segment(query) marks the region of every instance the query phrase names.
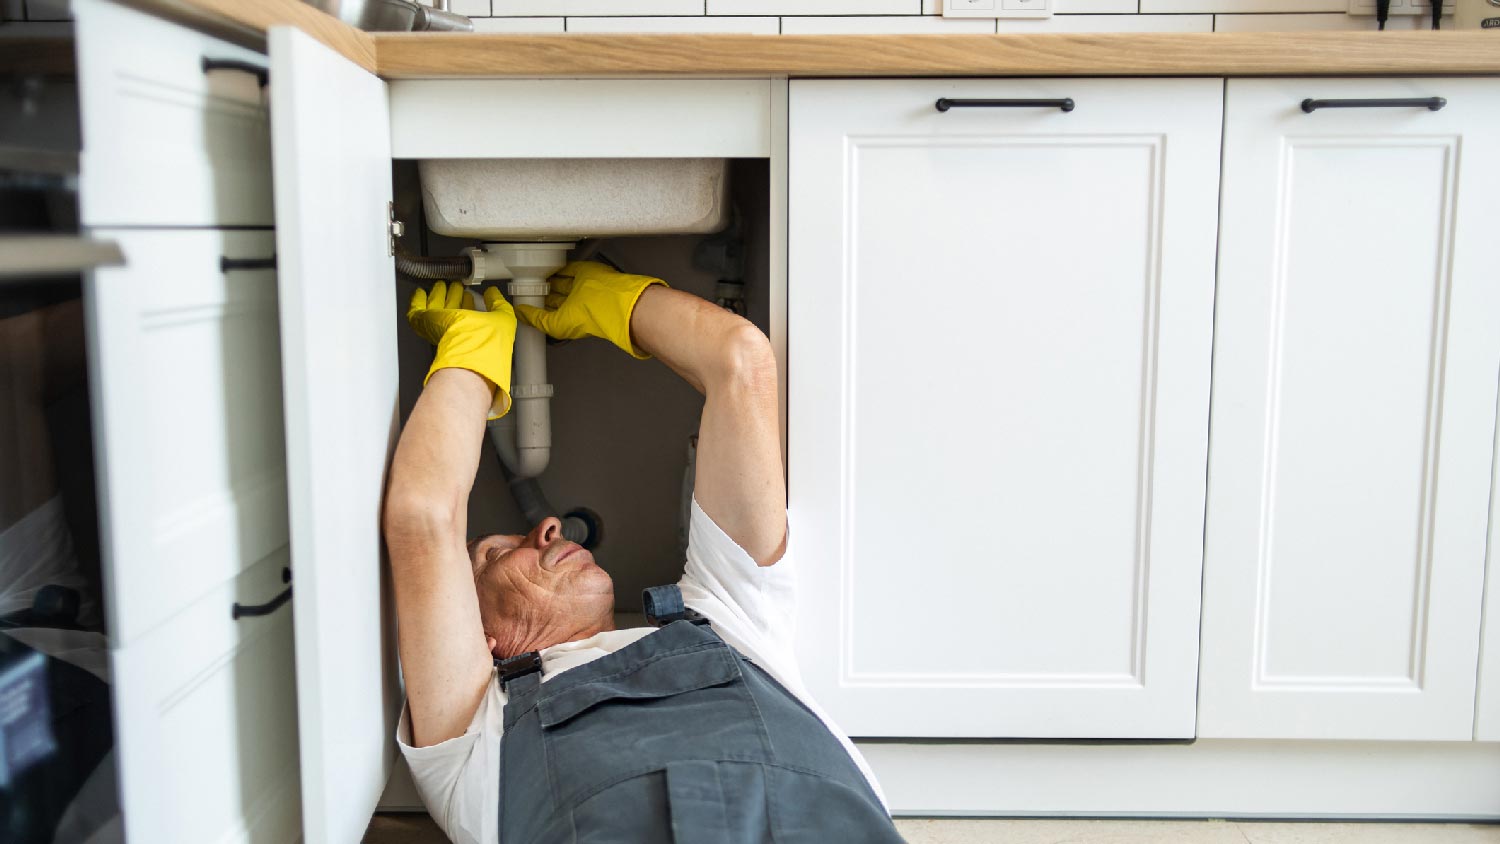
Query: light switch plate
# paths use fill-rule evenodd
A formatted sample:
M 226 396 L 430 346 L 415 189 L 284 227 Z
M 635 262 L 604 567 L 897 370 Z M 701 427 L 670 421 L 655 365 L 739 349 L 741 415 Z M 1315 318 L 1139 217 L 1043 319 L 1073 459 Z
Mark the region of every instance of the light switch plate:
M 1050 19 L 1052 3 L 1056 0 L 943 0 L 942 13 L 944 17 L 959 18 Z

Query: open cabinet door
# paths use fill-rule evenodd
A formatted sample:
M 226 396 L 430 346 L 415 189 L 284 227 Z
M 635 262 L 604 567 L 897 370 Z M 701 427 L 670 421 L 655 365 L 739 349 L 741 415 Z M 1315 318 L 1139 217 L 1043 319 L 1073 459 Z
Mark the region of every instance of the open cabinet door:
M 277 27 L 270 32 L 272 129 L 291 553 L 295 587 L 294 628 L 305 844 L 342 844 L 359 841 L 390 774 L 395 754 L 394 729 L 400 703 L 379 516 L 385 475 L 397 434 L 398 386 L 393 270 L 384 233 L 392 191 L 386 84 L 298 30 Z

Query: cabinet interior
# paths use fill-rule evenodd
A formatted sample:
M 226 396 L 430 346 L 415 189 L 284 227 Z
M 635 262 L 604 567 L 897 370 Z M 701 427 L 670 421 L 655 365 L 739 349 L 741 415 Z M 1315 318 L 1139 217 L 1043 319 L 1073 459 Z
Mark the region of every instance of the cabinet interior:
M 603 539 L 593 553 L 615 581 L 617 612 L 638 613 L 641 589 L 679 579 L 683 563 L 679 534 L 681 495 L 690 437 L 696 434 L 703 397 L 659 361 L 635 361 L 602 340 L 587 339 L 548 346 L 548 379 L 554 386 L 551 461 L 538 481 L 559 514 L 583 506 L 603 517 Z M 768 159 L 733 159 L 730 169 L 730 197 L 744 224 L 746 317 L 769 334 L 770 307 L 769 166 Z M 717 276 L 694 265 L 694 249 L 705 235 L 608 238 L 598 250 L 626 271 L 660 277 L 675 288 L 713 300 Z M 529 528 L 505 484 L 495 452 L 486 444 L 469 500 L 468 532 L 471 537 L 491 533 L 525 533 Z M 396 216 L 407 223 L 406 249 L 429 255 L 455 255 L 475 242 L 441 236 L 429 230 L 424 219 L 416 161 L 398 160 L 392 164 Z M 411 412 L 431 358 L 431 347 L 402 326 L 399 345 L 402 420 Z M 398 278 L 393 306 L 400 320 L 414 285 L 410 279 Z

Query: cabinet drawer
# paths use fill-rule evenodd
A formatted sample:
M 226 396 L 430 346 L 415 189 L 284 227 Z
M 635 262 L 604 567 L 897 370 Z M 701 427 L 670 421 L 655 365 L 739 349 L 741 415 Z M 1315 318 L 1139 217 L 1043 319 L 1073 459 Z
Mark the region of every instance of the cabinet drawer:
M 101 234 L 120 243 L 127 266 L 96 271 L 87 282 L 85 294 L 101 504 L 101 531 L 112 640 L 125 645 L 288 543 L 276 275 L 271 269 L 222 271 L 221 260 L 266 257 L 274 251 L 272 231 L 153 231 L 105 229 Z
M 286 588 L 281 579 L 288 560 L 285 545 L 235 580 L 215 589 L 147 635 L 111 652 L 122 809 L 128 840 L 173 844 L 234 841 L 296 841 L 300 833 L 300 794 L 291 606 L 285 605 L 267 616 L 231 618 L 232 603 L 262 604 Z
M 266 56 L 109 2 L 80 2 L 75 5 L 83 153 L 81 163 L 81 214 L 85 225 L 247 226 L 273 224 L 269 123 L 266 90 L 255 73 L 265 73 Z M 243 67 L 205 70 L 205 61 L 236 62 Z

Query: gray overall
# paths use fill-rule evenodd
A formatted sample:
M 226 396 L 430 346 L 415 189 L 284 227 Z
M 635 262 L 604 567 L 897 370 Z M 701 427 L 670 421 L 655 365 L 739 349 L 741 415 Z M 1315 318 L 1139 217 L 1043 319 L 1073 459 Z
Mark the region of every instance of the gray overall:
M 533 653 L 502 662 L 499 669 L 508 694 L 501 745 L 500 844 L 596 843 L 704 844 L 764 842 L 872 843 L 903 841 L 866 780 L 841 744 L 816 717 L 764 671 L 728 646 L 694 611 L 684 609 L 676 585 L 646 590 L 647 615 L 660 629 L 618 651 L 569 670 L 542 685 L 539 656 Z

